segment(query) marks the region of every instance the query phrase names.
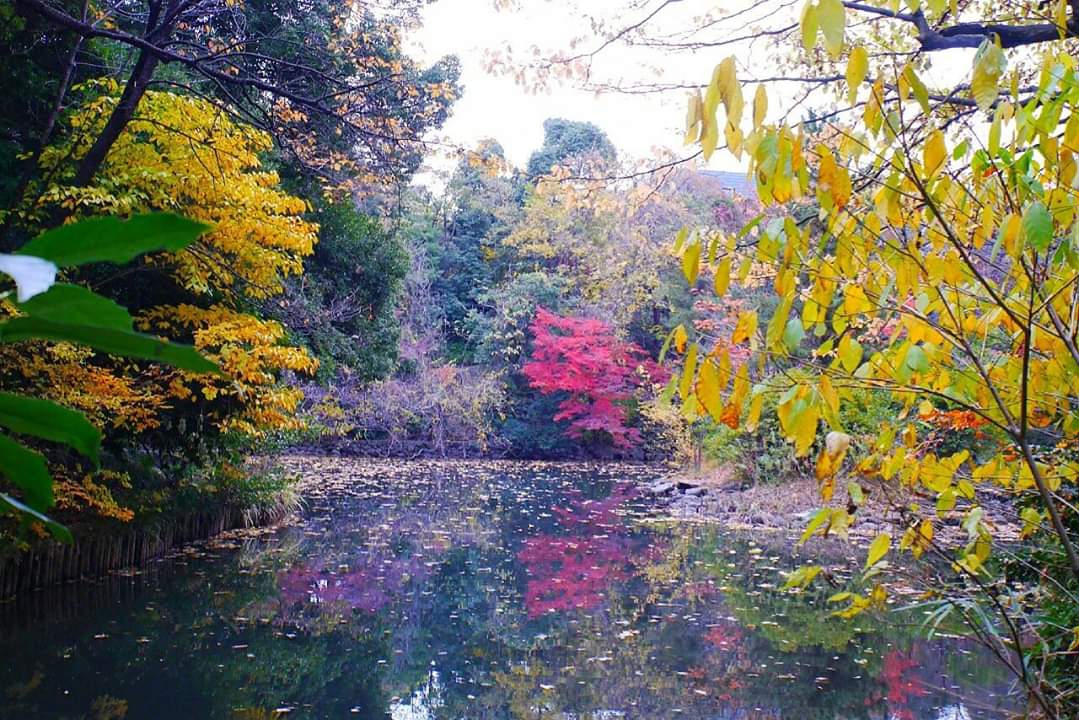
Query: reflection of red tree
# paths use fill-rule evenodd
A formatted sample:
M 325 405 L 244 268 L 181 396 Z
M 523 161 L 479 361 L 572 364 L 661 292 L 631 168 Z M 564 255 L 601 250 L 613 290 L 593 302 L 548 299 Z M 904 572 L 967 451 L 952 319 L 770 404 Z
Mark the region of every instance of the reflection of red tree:
M 914 715 L 908 706 L 911 698 L 926 696 L 928 692 L 921 680 L 911 672 L 919 667 L 919 663 L 913 656 L 913 652 L 907 653 L 897 650 L 893 650 L 885 655 L 880 679 L 885 684 L 889 709 L 897 720 L 914 720 Z
M 376 556 L 354 569 L 344 572 L 333 572 L 313 563 L 298 565 L 278 574 L 278 584 L 281 602 L 288 607 L 299 602 L 315 604 L 339 604 L 355 610 L 374 612 L 382 608 L 401 592 L 410 580 L 423 579 L 430 570 L 417 556 L 397 558 L 380 558 Z
M 517 556 L 529 576 L 525 594 L 525 604 L 529 617 L 536 617 L 548 612 L 593 608 L 602 603 L 611 584 L 629 579 L 636 564 L 634 541 L 625 534 L 625 528 L 616 512 L 617 508 L 635 493 L 627 486 L 617 488 L 606 500 L 596 501 L 575 499 L 567 508 L 557 507 L 553 509 L 560 525 L 574 535 L 545 534 L 527 539 Z
M 726 652 L 739 648 L 743 637 L 742 630 L 732 623 L 727 623 L 711 627 L 705 635 L 704 640 L 718 649 Z

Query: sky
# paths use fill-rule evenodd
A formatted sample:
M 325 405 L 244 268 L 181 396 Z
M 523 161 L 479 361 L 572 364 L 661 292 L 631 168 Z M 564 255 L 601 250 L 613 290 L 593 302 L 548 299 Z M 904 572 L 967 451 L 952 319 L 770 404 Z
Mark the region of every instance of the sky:
M 485 66 L 489 53 L 511 48 L 517 57 L 528 57 L 533 46 L 563 50 L 575 35 L 588 35 L 587 22 L 574 14 L 565 0 L 437 0 L 423 9 L 423 27 L 406 37 L 406 52 L 429 64 L 450 53 L 459 56 L 464 90 L 438 138 L 458 147 L 472 148 L 482 139 L 493 138 L 503 145 L 508 161 L 521 168 L 543 141 L 543 121 L 551 116 L 593 122 L 604 130 L 625 159 L 648 159 L 664 152 L 683 157 L 693 152 L 681 144 L 686 100 L 686 93 L 631 95 L 611 93 L 598 96 L 576 88 L 569 82 L 553 85 L 547 92 L 531 93 L 509 76 L 490 73 Z M 738 44 L 719 49 L 663 55 L 612 45 L 602 53 L 596 67 L 597 76 L 638 80 L 657 74 L 665 81 L 699 84 L 707 81 L 715 64 L 729 53 L 737 57 L 740 77 L 774 73 L 777 49 L 767 44 Z M 650 25 L 667 31 L 699 25 L 701 8 L 746 19 L 747 27 L 760 20 L 770 27 L 796 21 L 802 3 L 795 0 L 727 0 L 721 3 L 680 3 L 668 5 Z M 944 88 L 967 79 L 973 50 L 935 53 L 922 77 Z M 436 189 L 443 184 L 437 172 L 449 172 L 457 160 L 432 158 L 417 181 Z M 768 84 L 771 109 L 801 93 L 803 86 Z M 722 170 L 744 170 L 747 164 L 722 151 L 714 153 L 707 167 Z M 591 13 L 617 12 L 631 4 L 630 0 L 583 0 Z M 659 3 L 641 0 L 639 9 L 623 13 L 631 20 L 640 19 Z M 598 42 L 594 36 L 576 49 L 591 49 Z M 499 10 L 495 2 L 516 4 L 516 8 Z
M 549 92 L 530 93 L 509 76 L 492 74 L 484 68 L 487 52 L 500 50 L 508 43 L 518 54 L 526 51 L 540 39 L 567 40 L 581 20 L 570 15 L 563 4 L 555 2 L 531 2 L 518 9 L 498 11 L 491 0 L 438 0 L 424 9 L 424 27 L 405 40 L 408 52 L 428 63 L 448 54 L 455 54 L 461 60 L 463 93 L 442 133 L 449 141 L 471 148 L 481 139 L 492 137 L 501 143 L 509 161 L 520 168 L 543 141 L 543 121 L 551 116 L 593 122 L 606 132 L 619 152 L 630 158 L 651 158 L 657 149 L 690 154 L 680 143 L 686 102 L 684 95 L 657 96 L 595 95 L 564 84 L 550 88 Z M 713 61 L 702 57 L 686 69 L 686 79 L 698 82 L 709 77 Z M 712 164 L 723 169 L 737 168 L 739 163 L 718 153 Z M 611 53 L 608 65 L 634 60 Z

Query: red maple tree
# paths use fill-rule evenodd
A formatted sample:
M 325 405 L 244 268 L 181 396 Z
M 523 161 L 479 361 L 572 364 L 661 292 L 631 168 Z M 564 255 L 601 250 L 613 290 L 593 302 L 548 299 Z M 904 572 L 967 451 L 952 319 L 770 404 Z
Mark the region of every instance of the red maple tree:
M 638 345 L 618 339 L 609 325 L 597 319 L 563 317 L 539 307 L 531 327 L 534 338 L 531 359 L 521 369 L 532 387 L 545 395 L 564 391 L 570 395 L 560 403 L 554 421 L 569 421 L 568 434 L 578 439 L 586 432 L 605 432 L 617 448 L 628 449 L 640 441 L 640 432 L 627 426 L 626 402 L 640 389 L 652 383 L 665 381 L 665 373 Z

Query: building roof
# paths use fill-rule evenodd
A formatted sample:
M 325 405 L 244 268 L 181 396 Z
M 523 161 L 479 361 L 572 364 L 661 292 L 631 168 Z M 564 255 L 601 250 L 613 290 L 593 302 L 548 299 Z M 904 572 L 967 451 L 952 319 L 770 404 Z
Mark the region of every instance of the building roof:
M 753 183 L 744 172 L 737 172 L 710 170 L 699 170 L 700 175 L 713 179 L 722 190 L 747 198 L 756 198 L 756 188 Z

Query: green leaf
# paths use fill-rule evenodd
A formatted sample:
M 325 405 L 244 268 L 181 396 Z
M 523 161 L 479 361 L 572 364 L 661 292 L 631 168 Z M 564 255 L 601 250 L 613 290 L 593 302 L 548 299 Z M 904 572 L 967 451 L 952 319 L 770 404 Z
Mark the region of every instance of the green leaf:
M 870 545 L 865 566 L 867 570 L 877 563 L 886 555 L 890 548 L 892 539 L 890 533 L 884 532 L 877 536 Z
M 801 566 L 789 574 L 782 589 L 806 588 L 812 581 L 822 570 L 822 566 L 812 565 Z
M 818 13 L 816 5 L 810 0 L 806 2 L 803 9 L 800 26 L 803 44 L 807 51 L 812 51 L 816 45 L 819 28 Z
M 682 227 L 676 235 L 674 243 L 674 252 L 677 253 L 681 252 L 689 235 L 689 229 L 686 227 Z
M 813 517 L 800 538 L 798 544 L 803 544 L 809 540 L 816 532 L 831 516 L 831 512 L 829 508 L 825 507 L 818 510 Z
M 118 304 L 83 287 L 70 284 L 56 284 L 44 293 L 37 295 L 19 306 L 28 315 L 45 320 L 61 323 L 130 331 L 133 327 L 133 321 L 127 310 Z
M 910 346 L 906 355 L 905 362 L 906 366 L 911 370 L 915 372 L 925 372 L 929 370 L 929 361 L 927 353 L 918 344 Z
M 42 513 L 30 507 L 13 497 L 5 493 L 0 493 L 0 506 L 28 516 L 41 523 L 51 532 L 56 539 L 66 543 L 74 542 L 72 535 L 66 527 L 54 521 Z
M 81 413 L 43 399 L 27 397 L 0 392 L 0 425 L 12 431 L 68 445 L 93 461 L 95 465 L 99 465 L 100 432 Z
M 0 470 L 7 479 L 23 491 L 27 504 L 37 510 L 42 511 L 53 505 L 52 481 L 44 458 L 41 454 L 31 450 L 7 436 L 0 434 Z
M 838 350 L 840 360 L 843 366 L 848 372 L 853 372 L 860 365 L 863 354 L 863 349 L 860 343 L 852 338 L 847 334 L 840 342 Z
M 166 250 L 175 252 L 186 247 L 209 229 L 208 225 L 168 213 L 152 213 L 132 217 L 126 220 L 110 216 L 83 220 L 42 233 L 19 250 L 18 254 L 36 256 L 50 261 L 61 267 L 77 266 L 93 262 L 108 262 L 123 264 L 144 253 Z
M 955 491 L 950 486 L 938 495 L 936 505 L 937 513 L 942 515 L 954 509 L 957 499 Z
M 783 334 L 783 341 L 789 351 L 793 352 L 800 344 L 805 336 L 804 326 L 799 318 L 793 318 L 788 321 Z
M 1051 214 L 1042 202 L 1037 201 L 1026 208 L 1022 216 L 1021 225 L 1022 234 L 1026 242 L 1038 251 L 1045 251 L 1052 242 L 1053 234 L 1053 223 Z
M 0 325 L 0 342 L 9 343 L 37 339 L 79 343 L 114 355 L 151 360 L 194 372 L 220 372 L 217 365 L 203 357 L 191 346 L 174 344 L 146 335 L 129 331 L 59 323 L 33 317 L 19 317 Z
M 861 506 L 864 502 L 865 499 L 863 491 L 860 485 L 853 480 L 848 482 L 848 495 L 852 503 L 857 506 Z

